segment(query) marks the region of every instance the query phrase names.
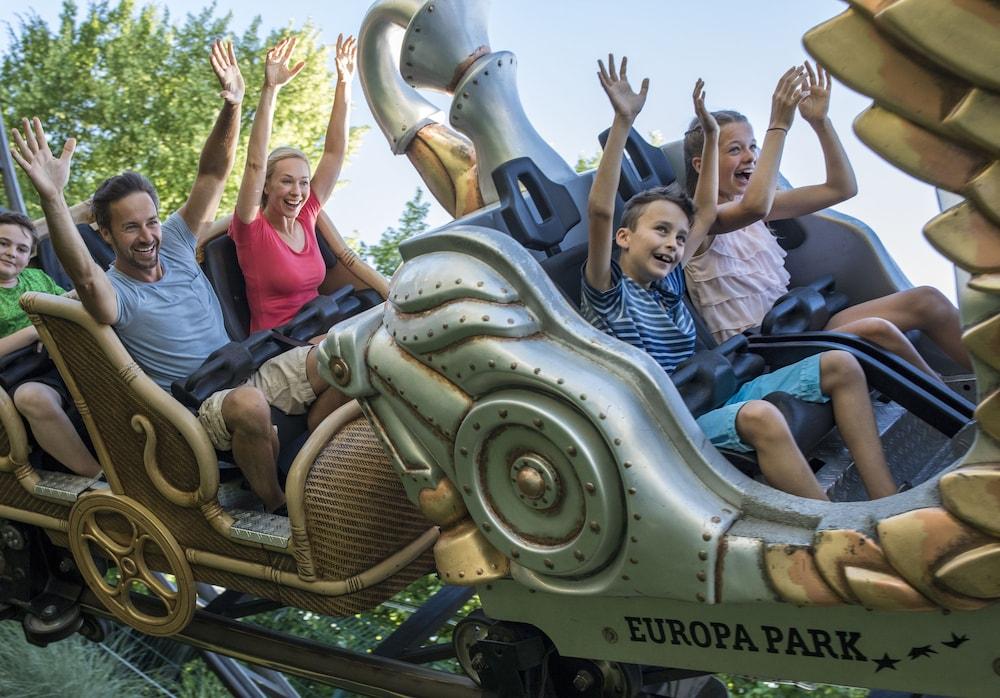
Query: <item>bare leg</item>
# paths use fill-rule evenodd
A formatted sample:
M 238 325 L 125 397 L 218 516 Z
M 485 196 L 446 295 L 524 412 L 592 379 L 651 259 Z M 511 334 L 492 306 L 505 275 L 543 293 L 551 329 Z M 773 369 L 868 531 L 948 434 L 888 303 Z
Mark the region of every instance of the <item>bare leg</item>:
M 760 400 L 753 400 L 746 403 L 737 413 L 736 428 L 741 438 L 756 449 L 758 462 L 765 477 L 771 486 L 797 496 L 822 500 L 828 500 L 795 441 L 781 412 L 771 403 Z
M 270 408 L 263 394 L 255 388 L 242 385 L 226 395 L 221 406 L 222 417 L 232 437 L 234 459 L 253 490 L 263 501 L 268 511 L 274 511 L 284 504 L 285 498 L 278 481 L 276 463 L 277 437 L 271 425 Z
M 897 488 L 887 465 L 876 427 L 867 384 L 863 371 L 854 357 L 844 351 L 827 351 L 820 357 L 821 389 L 832 401 L 836 423 L 857 467 L 870 499 L 876 499 L 894 494 Z
M 62 400 L 58 393 L 47 385 L 35 382 L 23 383 L 16 389 L 13 398 L 16 407 L 28 422 L 32 433 L 41 448 L 76 474 L 87 477 L 96 477 L 103 470 L 84 444 L 62 406 Z
M 825 328 L 832 330 L 859 319 L 877 317 L 887 320 L 904 332 L 914 329 L 921 330 L 953 360 L 967 369 L 971 369 L 971 361 L 961 341 L 961 327 L 957 309 L 937 290 L 925 285 L 868 301 L 848 308 L 833 316 Z
M 854 334 L 895 354 L 935 379 L 940 380 L 940 376 L 929 366 L 903 332 L 890 322 L 882 318 L 872 317 L 849 322 L 836 328 L 837 331 Z
M 307 418 L 308 429 L 312 431 L 330 414 L 339 407 L 348 402 L 350 398 L 334 388 L 321 377 L 318 370 L 318 360 L 317 351 L 314 347 L 307 355 L 306 366 L 306 374 L 311 386 L 317 397 L 316 401 L 310 406 Z

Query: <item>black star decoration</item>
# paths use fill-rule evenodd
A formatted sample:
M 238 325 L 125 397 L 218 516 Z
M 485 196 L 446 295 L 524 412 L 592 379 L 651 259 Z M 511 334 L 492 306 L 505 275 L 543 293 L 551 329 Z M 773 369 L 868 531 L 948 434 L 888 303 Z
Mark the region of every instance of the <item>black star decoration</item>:
M 951 640 L 942 642 L 943 645 L 950 648 L 955 649 L 969 640 L 968 636 L 964 635 L 963 636 L 959 636 L 953 632 L 951 634 Z
M 878 665 L 874 673 L 877 673 L 884 669 L 896 670 L 895 664 L 896 664 L 901 660 L 890 658 L 887 653 L 884 653 L 882 658 L 872 660 Z
M 914 647 L 909 651 L 909 658 L 911 660 L 922 657 L 928 657 L 932 654 L 937 654 L 936 650 L 932 649 L 931 645 L 924 646 Z

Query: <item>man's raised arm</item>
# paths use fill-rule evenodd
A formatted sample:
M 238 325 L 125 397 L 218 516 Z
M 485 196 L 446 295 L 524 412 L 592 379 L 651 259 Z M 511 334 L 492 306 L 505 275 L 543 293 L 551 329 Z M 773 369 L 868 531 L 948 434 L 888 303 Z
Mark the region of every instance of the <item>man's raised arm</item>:
M 59 158 L 54 157 L 47 143 L 44 131 L 38 118 L 34 118 L 30 124 L 26 118 L 22 124 L 24 135 L 14 128 L 12 155 L 29 178 L 39 195 L 55 251 L 67 273 L 73 281 L 81 301 L 90 314 L 99 322 L 112 325 L 118 319 L 117 296 L 103 269 L 93 260 L 77 230 L 62 191 L 68 181 L 72 156 L 76 143 L 74 138 L 68 139 Z
M 243 78 L 239 69 L 231 42 L 216 41 L 212 47 L 210 62 L 221 86 L 220 96 L 224 99 L 224 103 L 201 154 L 196 178 L 188 199 L 178 212 L 196 236 L 213 223 L 224 191 L 226 181 L 234 165 L 239 137 L 240 127 L 241 106 L 245 90 Z

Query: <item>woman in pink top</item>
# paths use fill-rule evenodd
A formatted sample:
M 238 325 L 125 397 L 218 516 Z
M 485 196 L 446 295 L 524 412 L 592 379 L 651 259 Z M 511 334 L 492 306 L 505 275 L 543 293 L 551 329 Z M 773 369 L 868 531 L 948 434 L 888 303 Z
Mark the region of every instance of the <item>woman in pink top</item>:
M 238 196 L 235 212 L 228 233 L 235 243 L 239 262 L 246 281 L 247 297 L 251 315 L 251 332 L 280 326 L 293 318 L 303 305 L 315 298 L 326 273 L 326 267 L 317 242 L 315 228 L 317 216 L 333 190 L 342 168 L 348 141 L 347 115 L 356 53 L 356 39 L 339 35 L 336 47 L 337 84 L 323 152 L 313 175 L 305 152 L 284 145 L 267 154 L 277 94 L 304 66 L 303 61 L 291 67 L 290 58 L 296 38 L 284 39 L 267 53 L 263 86 L 249 141 L 246 165 Z
M 807 62 L 786 72 L 773 98 L 771 119 L 760 152 L 746 117 L 735 111 L 713 112 L 720 126 L 719 145 L 719 214 L 710 235 L 686 266 L 689 290 L 718 341 L 758 325 L 775 300 L 786 292 L 789 277 L 783 265 L 785 255 L 764 222 L 807 215 L 851 198 L 858 192 L 854 172 L 828 116 L 831 82 L 828 72 Z M 952 359 L 966 368 L 971 368 L 969 357 L 961 343 L 961 331 L 957 309 L 937 290 L 924 285 L 858 304 L 833 315 L 824 329 L 856 334 L 897 354 L 928 373 L 935 375 L 902 332 L 919 328 Z M 799 89 L 791 96 L 803 118 L 815 131 L 825 159 L 826 182 L 777 191 L 778 170 L 785 139 L 796 110 L 784 108 L 781 84 L 796 77 Z M 693 192 L 700 171 L 703 136 L 695 121 L 685 136 L 684 150 L 688 189 Z

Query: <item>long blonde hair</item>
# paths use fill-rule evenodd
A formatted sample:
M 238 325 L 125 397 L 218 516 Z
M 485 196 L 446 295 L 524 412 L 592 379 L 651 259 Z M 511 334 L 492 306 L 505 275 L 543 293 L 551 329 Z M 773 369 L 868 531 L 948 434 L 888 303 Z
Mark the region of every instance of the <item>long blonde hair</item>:
M 273 174 L 278 162 L 291 158 L 298 158 L 304 161 L 307 166 L 311 168 L 308 157 L 302 150 L 289 146 L 280 146 L 272 151 L 268 156 L 266 164 L 265 177 L 265 187 L 261 193 L 261 208 L 266 207 L 267 202 L 266 185 Z

